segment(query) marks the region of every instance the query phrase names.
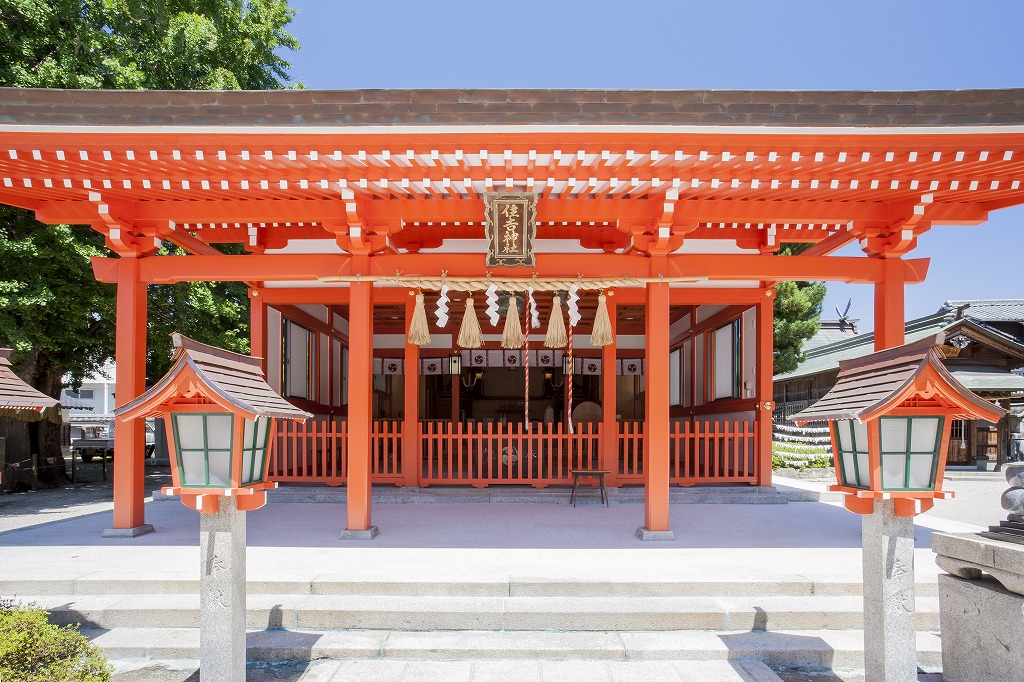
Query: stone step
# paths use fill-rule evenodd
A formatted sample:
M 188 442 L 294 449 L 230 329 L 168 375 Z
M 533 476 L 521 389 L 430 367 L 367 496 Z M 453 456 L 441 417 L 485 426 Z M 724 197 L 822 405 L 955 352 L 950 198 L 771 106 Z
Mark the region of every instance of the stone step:
M 419 487 L 376 487 L 373 491 L 373 504 L 437 503 L 526 504 L 570 504 L 571 485 L 562 485 L 539 488 L 524 486 L 492 486 L 480 489 L 459 486 Z M 772 486 L 724 485 L 720 486 L 671 487 L 669 495 L 670 504 L 788 504 L 788 497 Z M 268 503 L 316 503 L 341 504 L 347 501 L 347 488 L 313 485 L 284 485 L 268 494 Z M 610 504 L 642 504 L 644 500 L 643 485 L 607 489 Z M 594 485 L 583 485 L 583 492 L 578 496 L 577 504 L 601 504 Z M 153 494 L 154 501 L 177 500 L 175 496 L 166 496 L 158 491 Z
M 306 682 L 344 681 L 349 682 L 506 682 L 513 680 L 520 682 L 636 682 L 655 680 L 669 682 L 781 682 L 781 678 L 767 666 L 759 662 L 691 661 L 678 662 L 584 661 L 467 660 L 459 661 L 344 660 L 317 660 L 298 664 L 251 664 L 247 671 L 247 679 L 269 680 L 285 679 Z M 157 665 L 141 667 L 134 662 L 119 662 L 118 671 L 134 680 L 157 678 L 168 679 L 168 667 Z M 196 670 L 196 663 L 183 668 L 180 663 L 171 668 L 172 679 L 194 679 L 188 674 Z
M 248 632 L 247 638 L 248 660 L 268 662 L 330 659 L 342 661 L 376 660 L 380 661 L 437 662 L 515 661 L 517 665 L 557 661 L 618 664 L 624 662 L 725 662 L 758 661 L 773 668 L 854 670 L 863 667 L 863 634 L 862 630 L 710 631 L 549 632 L 545 631 L 495 632 L 486 631 L 422 632 L 396 630 L 304 631 L 278 629 Z M 165 661 L 198 660 L 199 631 L 192 628 L 117 628 L 110 630 L 82 630 L 115 661 L 134 659 Z M 941 669 L 941 642 L 936 632 L 917 633 L 918 666 L 925 671 Z
M 624 579 L 620 580 L 577 578 L 572 580 L 526 576 L 462 575 L 448 579 L 405 577 L 386 578 L 379 574 L 362 576 L 350 574 L 322 574 L 308 580 L 248 580 L 246 593 L 285 596 L 308 595 L 502 597 L 699 597 L 859 596 L 862 592 L 861 582 L 811 580 L 796 576 L 787 576 L 769 580 L 728 580 L 667 578 L 663 580 Z M 123 573 L 97 572 L 78 579 L 0 578 L 0 595 L 109 595 L 198 594 L 199 577 L 186 578 L 179 575 L 141 574 L 133 578 Z M 916 597 L 937 597 L 937 584 L 931 581 L 915 584 Z
M 324 630 L 355 629 L 375 630 L 596 631 L 757 630 L 854 629 L 862 627 L 862 600 L 858 597 L 822 596 L 784 597 L 447 597 L 313 595 L 309 596 L 248 595 L 247 624 L 250 628 L 290 628 Z M 57 595 L 19 596 L 23 601 L 34 601 L 51 612 L 52 622 L 104 628 L 143 627 L 197 627 L 199 616 L 199 598 L 195 595 L 161 595 L 105 596 Z M 917 629 L 938 630 L 938 604 L 936 598 L 917 598 Z

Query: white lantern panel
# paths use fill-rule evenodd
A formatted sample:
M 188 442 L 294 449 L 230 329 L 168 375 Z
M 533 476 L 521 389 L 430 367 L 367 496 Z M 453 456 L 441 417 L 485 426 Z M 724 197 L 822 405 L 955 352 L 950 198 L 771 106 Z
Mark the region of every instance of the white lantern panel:
M 931 489 L 933 484 L 932 477 L 932 473 L 935 457 L 932 455 L 914 455 L 910 457 L 910 481 L 908 487 L 912 488 Z
M 181 470 L 182 484 L 186 486 L 201 486 L 206 485 L 206 475 L 205 452 L 200 450 L 187 450 L 181 452 L 180 456 L 181 460 Z
M 231 487 L 230 470 L 231 458 L 230 451 L 224 451 L 222 452 L 214 451 L 209 453 L 209 478 L 208 485 L 215 486 Z
M 229 414 L 210 414 L 206 415 L 207 421 L 206 425 L 207 433 L 207 448 L 210 450 L 226 450 L 230 451 L 232 446 L 232 433 L 233 415 Z
M 884 453 L 905 453 L 907 450 L 907 437 L 908 421 L 903 418 L 880 418 L 881 451 Z
M 859 472 L 859 476 L 857 479 L 857 485 L 866 488 L 870 487 L 870 472 L 869 457 L 867 452 L 860 452 L 856 455 Z
M 853 449 L 850 426 L 850 420 L 837 420 L 835 423 L 835 429 L 839 443 L 839 449 L 842 451 L 852 451 Z
M 841 458 L 842 463 L 843 483 L 849 485 L 859 485 L 856 472 L 853 453 L 847 451 L 842 453 Z
M 937 441 L 941 428 L 941 420 L 937 417 L 925 417 L 923 418 L 914 418 L 911 423 L 911 452 L 918 453 L 933 453 L 937 448 Z
M 263 417 L 258 419 L 254 422 L 248 419 L 244 420 L 244 433 L 243 448 L 265 448 L 269 429 L 269 418 Z
M 907 457 L 903 455 L 882 455 L 882 485 L 883 489 L 906 488 L 906 479 Z
M 859 452 L 867 453 L 868 449 L 868 433 L 866 423 L 854 420 L 853 421 L 854 438 L 855 440 L 854 449 Z
M 175 436 L 177 440 L 177 447 L 182 450 L 204 450 L 206 446 L 204 440 L 204 415 L 198 414 L 179 414 L 174 416 L 175 432 Z

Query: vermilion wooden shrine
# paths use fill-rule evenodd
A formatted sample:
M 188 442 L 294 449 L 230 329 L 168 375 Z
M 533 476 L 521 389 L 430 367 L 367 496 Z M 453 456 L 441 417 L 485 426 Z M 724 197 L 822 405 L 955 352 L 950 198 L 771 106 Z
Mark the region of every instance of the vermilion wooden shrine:
M 41 222 L 87 224 L 105 235 L 114 256 L 94 259 L 96 277 L 117 286 L 117 401 L 123 405 L 144 391 L 147 285 L 193 280 L 245 281 L 251 294 L 252 354 L 264 358 L 269 383 L 318 419 L 281 431 L 272 471 L 276 479 L 348 485 L 348 530 L 371 528 L 370 484 L 565 484 L 571 468 L 608 468 L 612 485 L 645 484 L 645 530 L 668 531 L 669 486 L 726 482 L 765 485 L 771 483 L 772 319 L 774 284 L 783 279 L 857 282 L 874 285 L 877 349 L 903 342 L 903 287 L 924 280 L 928 261 L 906 257 L 932 226 L 982 224 L 992 210 L 1024 202 L 1024 91 L 847 92 L 449 91 L 114 92 L 0 89 L 0 202 L 33 210 Z M 404 336 L 419 291 L 433 324 L 440 287 L 457 281 L 512 290 L 532 282 L 546 320 L 555 295 L 576 284 L 581 297 L 572 368 L 542 345 L 544 329 L 533 329 L 528 354 L 503 350 L 476 294 L 485 347 L 462 353 L 454 342 L 468 291 L 451 287 L 447 326 L 430 325 L 431 344 L 411 346 Z M 483 197 L 495 191 L 536 194 L 536 266 L 486 268 Z M 129 421 L 118 427 L 115 463 L 115 527 L 129 529 L 143 525 L 143 425 Z M 595 349 L 587 344 L 599 291 L 606 293 L 615 342 Z M 786 241 L 813 244 L 799 256 L 776 255 Z M 865 255 L 839 258 L 832 253 L 857 240 Z M 244 244 L 245 255 L 224 255 L 215 245 Z M 531 362 L 529 394 L 521 364 Z

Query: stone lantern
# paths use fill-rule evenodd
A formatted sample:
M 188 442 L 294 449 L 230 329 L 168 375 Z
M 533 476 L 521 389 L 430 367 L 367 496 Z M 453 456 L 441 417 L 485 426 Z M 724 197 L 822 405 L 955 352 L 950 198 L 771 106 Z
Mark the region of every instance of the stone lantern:
M 245 511 L 257 510 L 266 503 L 266 490 L 277 485 L 267 480 L 269 457 L 275 441 L 275 419 L 304 420 L 311 416 L 282 399 L 264 380 L 259 359 L 197 343 L 176 333 L 172 335 L 175 350 L 170 371 L 146 393 L 114 411 L 120 421 L 149 417 L 162 417 L 165 421 L 171 455 L 173 486 L 162 489 L 167 494 L 178 494 L 185 505 L 200 512 L 201 579 L 200 584 L 200 675 L 210 679 L 242 682 L 245 678 L 245 556 L 246 538 Z
M 945 336 L 940 333 L 903 346 L 891 348 L 861 358 L 840 362 L 837 384 L 815 404 L 792 417 L 798 423 L 827 420 L 830 428 L 838 482 L 830 489 L 845 493 L 845 508 L 862 515 L 865 679 L 892 682 L 917 681 L 914 584 L 914 530 L 912 517 L 931 508 L 935 499 L 953 497 L 941 488 L 952 419 L 982 419 L 997 422 L 1005 411 L 972 393 L 944 368 L 940 348 Z

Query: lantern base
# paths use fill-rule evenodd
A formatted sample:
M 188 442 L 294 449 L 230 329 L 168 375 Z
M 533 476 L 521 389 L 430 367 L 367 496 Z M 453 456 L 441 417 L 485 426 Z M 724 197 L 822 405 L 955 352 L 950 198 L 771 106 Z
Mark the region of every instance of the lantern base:
M 102 530 L 101 537 L 108 538 L 132 538 L 154 532 L 156 528 L 151 524 L 141 524 L 141 525 L 129 528 L 111 528 Z
M 363 530 L 352 530 L 348 529 L 342 530 L 339 537 L 344 540 L 372 540 L 379 532 L 378 526 L 371 526 L 367 529 Z

